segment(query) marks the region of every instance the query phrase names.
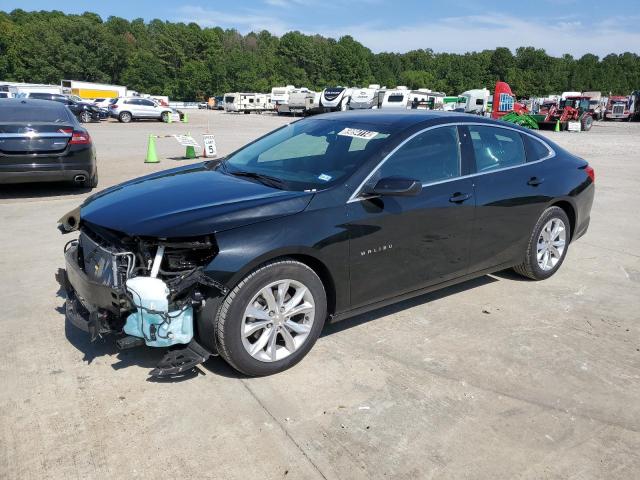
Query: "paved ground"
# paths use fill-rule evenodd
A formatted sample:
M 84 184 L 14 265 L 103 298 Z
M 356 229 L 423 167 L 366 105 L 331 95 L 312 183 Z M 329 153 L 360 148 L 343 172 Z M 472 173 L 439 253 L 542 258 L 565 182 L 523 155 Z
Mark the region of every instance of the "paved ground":
M 640 124 L 598 123 L 589 134 L 549 133 L 556 141 L 589 160 L 596 169 L 597 191 L 590 232 L 572 246 L 562 270 L 548 281 L 533 284 L 508 273 L 489 276 L 328 327 L 308 357 L 292 370 L 269 378 L 241 379 L 218 358 L 206 362 L 203 375 L 180 382 L 154 383 L 146 379 L 161 354 L 145 349 L 119 354 L 110 342 L 90 344 L 84 334 L 66 325 L 54 272 L 63 265 L 62 246 L 68 240 L 55 230 L 56 220 L 88 194 L 59 186 L 3 187 L 0 191 L 0 299 L 3 306 L 0 323 L 0 477 L 13 479 L 166 478 L 211 478 L 220 479 L 523 478 L 628 479 L 640 477 L 640 173 Z M 160 165 L 144 165 L 146 135 L 180 132 L 204 133 L 208 120 L 223 154 L 288 120 L 270 116 L 194 112 L 188 125 L 100 123 L 89 127 L 99 152 L 101 187 L 158 169 L 175 166 L 182 151 L 172 139 L 159 140 Z

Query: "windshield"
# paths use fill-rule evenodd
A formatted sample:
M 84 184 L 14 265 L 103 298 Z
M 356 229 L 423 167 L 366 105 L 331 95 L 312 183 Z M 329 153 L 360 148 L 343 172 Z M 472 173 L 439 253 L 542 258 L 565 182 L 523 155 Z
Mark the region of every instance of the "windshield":
M 269 176 L 281 180 L 283 188 L 290 190 L 314 190 L 325 189 L 346 179 L 386 142 L 390 134 L 387 127 L 354 122 L 317 119 L 312 119 L 292 123 L 245 147 L 227 158 L 220 166 L 227 174 L 236 174 L 240 172 Z

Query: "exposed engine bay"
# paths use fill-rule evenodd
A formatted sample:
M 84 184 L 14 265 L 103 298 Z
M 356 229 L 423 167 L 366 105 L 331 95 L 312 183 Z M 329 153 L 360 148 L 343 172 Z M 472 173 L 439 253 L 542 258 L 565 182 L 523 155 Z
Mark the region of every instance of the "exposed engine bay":
M 155 376 L 166 376 L 182 374 L 215 353 L 208 351 L 194 340 L 194 317 L 203 306 L 212 289 L 223 295 L 227 292 L 227 288 L 206 275 L 202 268 L 218 254 L 215 240 L 210 237 L 179 239 L 160 239 L 133 237 L 79 221 L 77 208 L 60 220 L 60 229 L 65 233 L 80 231 L 79 237 L 67 243 L 64 250 L 67 268 L 63 273 L 61 282 L 67 292 L 66 309 L 69 320 L 90 333 L 92 341 L 106 334 L 118 334 L 117 346 L 122 349 L 145 345 L 151 347 L 171 347 L 164 359 L 151 374 Z

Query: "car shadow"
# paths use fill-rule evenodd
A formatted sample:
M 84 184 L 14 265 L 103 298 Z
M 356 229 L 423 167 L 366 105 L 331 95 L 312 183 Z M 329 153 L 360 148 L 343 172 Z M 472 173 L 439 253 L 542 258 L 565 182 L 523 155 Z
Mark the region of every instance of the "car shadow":
M 79 187 L 75 186 L 71 183 L 65 182 L 59 182 L 55 183 L 41 183 L 19 184 L 7 184 L 3 185 L 0 194 L 0 199 L 23 199 L 48 197 L 57 196 L 69 196 L 85 194 L 91 191 L 91 188 Z
M 65 335 L 70 344 L 84 355 L 82 360 L 89 365 L 98 357 L 107 356 L 115 356 L 118 361 L 112 364 L 113 370 L 118 370 L 133 366 L 151 369 L 155 368 L 164 355 L 166 349 L 147 348 L 143 347 L 126 350 L 119 350 L 116 345 L 114 336 L 107 336 L 91 342 L 88 333 L 74 326 L 67 317 L 63 303 L 54 310 L 65 317 Z M 393 304 L 331 324 L 325 325 L 321 337 L 331 335 L 398 312 L 498 281 L 497 275 L 487 275 L 452 286 Z M 157 383 L 178 383 L 209 373 L 229 378 L 240 379 L 249 377 L 233 369 L 220 356 L 212 356 L 202 364 L 180 376 L 164 378 L 149 377 L 146 381 Z M 63 300 L 67 299 L 64 288 L 60 288 L 55 294 Z
M 331 335 L 381 318 L 411 308 L 429 303 L 436 300 L 499 281 L 500 280 L 492 276 L 487 275 L 432 292 L 421 295 L 386 306 L 352 317 L 329 324 L 324 327 L 321 337 Z

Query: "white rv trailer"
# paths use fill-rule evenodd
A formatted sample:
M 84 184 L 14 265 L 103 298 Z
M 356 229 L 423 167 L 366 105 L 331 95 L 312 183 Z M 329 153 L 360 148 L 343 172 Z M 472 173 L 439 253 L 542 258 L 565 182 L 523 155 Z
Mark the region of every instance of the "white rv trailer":
M 490 95 L 489 89 L 484 88 L 482 89 L 474 89 L 463 92 L 459 97 L 458 108 L 463 110 L 466 113 L 470 113 L 479 115 L 483 115 L 487 111 Z
M 268 96 L 265 94 L 249 92 L 233 92 L 224 94 L 225 110 L 227 112 L 241 112 L 245 113 L 256 112 L 261 112 L 268 109 Z
M 290 89 L 286 95 L 286 101 L 282 100 L 282 96 L 278 96 L 279 100 L 275 101 L 273 95 L 273 90 L 277 90 L 274 88 L 272 91 L 272 95 L 270 103 L 279 114 L 284 114 L 291 113 L 291 102 L 293 97 L 299 102 L 309 91 L 309 89 L 305 87 L 301 88 L 294 88 Z
M 314 108 L 314 101 L 319 94 L 305 88 L 303 89 L 297 89 L 291 92 L 289 96 L 289 101 L 286 107 L 287 111 L 292 114 L 301 114 L 310 113 Z
M 367 109 L 378 108 L 378 93 L 381 89 L 380 85 L 374 84 L 370 84 L 367 88 L 353 89 L 349 103 L 349 109 Z
M 276 106 L 283 105 L 288 103 L 290 93 L 296 88 L 292 85 L 288 85 L 283 87 L 273 87 L 271 91 L 270 102 Z
M 348 104 L 352 93 L 352 89 L 339 86 L 337 87 L 331 87 L 323 89 L 320 99 L 320 109 L 325 112 L 338 111 L 344 111 L 348 109 Z
M 386 109 L 404 109 L 408 108 L 410 91 L 408 90 L 406 86 L 399 86 L 394 89 L 388 89 L 385 93 L 379 108 Z

